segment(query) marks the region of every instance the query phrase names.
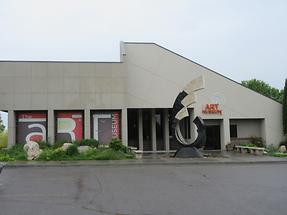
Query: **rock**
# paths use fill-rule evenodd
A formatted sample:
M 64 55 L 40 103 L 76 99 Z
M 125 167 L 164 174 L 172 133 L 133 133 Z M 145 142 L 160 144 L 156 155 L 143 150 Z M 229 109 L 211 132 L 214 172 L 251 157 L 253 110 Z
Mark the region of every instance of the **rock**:
M 60 149 L 63 151 L 67 151 L 68 148 L 72 145 L 74 144 L 70 143 L 64 143 Z
M 93 149 L 89 146 L 79 146 L 78 148 L 77 146 L 77 151 L 78 149 L 79 154 L 83 154 L 90 150 L 91 150 Z
M 27 160 L 33 160 L 39 157 L 42 152 L 42 150 L 40 148 L 38 143 L 33 141 L 30 141 L 26 143 L 23 148 L 27 155 Z
M 278 150 L 278 151 L 282 153 L 286 153 L 287 151 L 287 150 L 285 145 L 281 145 Z

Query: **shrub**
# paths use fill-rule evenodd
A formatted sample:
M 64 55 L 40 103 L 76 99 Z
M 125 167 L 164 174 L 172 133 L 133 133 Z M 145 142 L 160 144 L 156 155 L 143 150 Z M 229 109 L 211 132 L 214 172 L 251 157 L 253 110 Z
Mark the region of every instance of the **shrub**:
M 275 152 L 277 153 L 273 153 L 272 156 L 277 157 L 287 157 L 287 153 Z
M 66 140 L 59 140 L 55 142 L 54 145 L 51 146 L 54 148 L 58 148 L 62 147 L 64 143 L 68 143 L 67 142 Z
M 112 140 L 109 145 L 110 148 L 116 151 L 121 151 L 125 153 L 129 152 L 128 151 L 128 148 L 124 145 L 123 145 L 121 140 L 119 139 L 112 139 Z
M 272 154 L 277 152 L 278 151 L 278 147 L 277 147 L 273 145 L 269 145 L 266 150 L 267 150 L 268 154 Z
M 257 147 L 264 147 L 264 143 L 262 139 L 262 138 L 254 136 L 251 136 L 250 139 L 250 143 Z
M 94 158 L 97 160 L 120 160 L 125 158 L 125 154 L 124 153 L 120 151 L 116 151 L 113 149 L 107 149 L 100 151 Z
M 9 132 L 5 131 L 1 133 L 0 134 L 0 150 L 2 148 L 6 148 L 8 144 L 8 133 Z
M 40 148 L 43 149 L 47 148 L 51 146 L 48 142 L 42 141 L 37 141 L 37 143 L 38 143 Z
M 66 152 L 66 153 L 68 156 L 72 156 L 78 154 L 77 145 L 73 144 L 74 145 L 69 146 Z
M 23 145 L 20 145 L 18 144 L 9 149 L 0 149 L 0 160 L 2 161 L 6 161 L 23 160 L 27 160 L 26 157 L 26 155 L 23 149 Z
M 81 144 L 81 141 L 77 140 L 73 141 L 72 140 L 72 144 L 78 146 L 82 145 Z
M 255 144 L 247 142 L 245 143 L 246 142 L 238 144 L 241 146 L 252 147 L 257 147 Z
M 65 151 L 62 151 L 60 148 L 56 149 L 51 148 L 48 148 L 44 149 L 42 153 L 37 159 L 38 160 L 42 160 L 47 161 L 54 160 L 58 161 L 56 160 L 67 160 L 68 158 L 68 157 Z
M 9 156 L 14 158 L 16 160 L 27 160 L 25 150 L 24 152 L 23 147 L 24 145 L 22 144 L 17 144 L 15 145 L 11 148 L 7 150 L 6 151 L 6 152 Z
M 15 158 L 12 157 L 8 154 L 1 152 L 0 153 L 0 161 L 8 162 L 9 161 L 15 161 Z
M 99 143 L 100 142 L 94 139 L 82 139 L 84 140 L 76 141 L 78 140 L 71 142 L 74 144 L 78 146 L 84 146 L 97 147 L 98 149 Z
M 97 149 L 99 145 L 99 141 L 94 139 L 86 139 L 81 141 L 81 145 L 84 145 L 92 147 L 97 147 Z

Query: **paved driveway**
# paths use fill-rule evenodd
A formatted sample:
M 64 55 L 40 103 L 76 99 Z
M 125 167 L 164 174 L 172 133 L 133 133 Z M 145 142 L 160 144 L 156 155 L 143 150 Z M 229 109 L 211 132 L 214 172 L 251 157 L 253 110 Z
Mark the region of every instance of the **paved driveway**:
M 77 167 L 41 167 L 11 168 L 5 169 L 0 176 L 0 215 L 24 215 L 65 214 L 69 215 L 92 214 L 114 215 L 135 214 L 158 214 L 195 215 L 201 214 L 226 215 L 239 214 L 266 215 L 287 214 L 287 164 L 229 165 L 218 164 L 220 165 L 163 165 L 113 166 Z

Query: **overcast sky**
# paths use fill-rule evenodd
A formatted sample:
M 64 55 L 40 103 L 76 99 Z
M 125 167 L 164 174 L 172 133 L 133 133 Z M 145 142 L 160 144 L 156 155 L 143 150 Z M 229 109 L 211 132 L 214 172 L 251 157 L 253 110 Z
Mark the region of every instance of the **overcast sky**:
M 0 0 L 0 59 L 33 60 L 72 60 L 95 61 L 119 61 L 119 41 L 132 41 L 155 42 L 239 82 L 253 78 L 261 79 L 278 88 L 283 88 L 285 78 L 287 78 L 287 0 L 166 0 L 50 0 Z

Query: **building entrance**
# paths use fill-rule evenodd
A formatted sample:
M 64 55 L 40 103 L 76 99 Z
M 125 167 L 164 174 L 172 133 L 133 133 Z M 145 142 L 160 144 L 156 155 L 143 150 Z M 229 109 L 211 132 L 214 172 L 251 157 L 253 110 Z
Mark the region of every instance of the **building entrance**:
M 221 148 L 221 144 L 220 129 L 220 125 L 209 125 L 211 126 L 206 126 L 206 143 L 204 149 L 207 150 L 220 150 Z

